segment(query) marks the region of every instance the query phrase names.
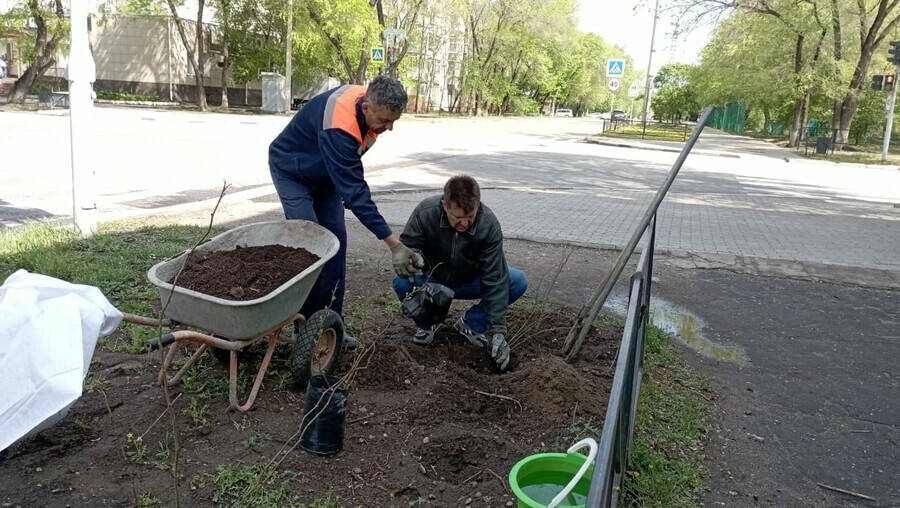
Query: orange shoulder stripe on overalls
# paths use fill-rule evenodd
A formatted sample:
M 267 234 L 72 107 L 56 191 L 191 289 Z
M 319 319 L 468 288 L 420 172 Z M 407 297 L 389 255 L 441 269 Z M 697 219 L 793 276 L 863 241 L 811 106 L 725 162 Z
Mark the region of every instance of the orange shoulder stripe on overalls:
M 365 95 L 366 87 L 358 85 L 344 85 L 334 92 L 328 99 L 325 109 L 323 123 L 323 130 L 327 129 L 336 128 L 348 133 L 360 144 L 359 155 L 361 155 L 373 145 L 377 137 L 376 133 L 370 130 L 366 134 L 364 139 L 359 127 L 356 114 L 356 105 L 359 99 Z

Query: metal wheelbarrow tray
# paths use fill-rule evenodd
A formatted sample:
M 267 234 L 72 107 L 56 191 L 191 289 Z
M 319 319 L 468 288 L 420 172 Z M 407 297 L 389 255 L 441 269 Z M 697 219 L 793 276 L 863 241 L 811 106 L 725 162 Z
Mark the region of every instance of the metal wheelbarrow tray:
M 338 239 L 330 232 L 317 224 L 302 220 L 283 220 L 257 223 L 233 228 L 196 247 L 195 251 L 226 251 L 241 247 L 276 245 L 305 249 L 319 256 L 319 260 L 265 296 L 256 299 L 243 301 L 227 300 L 187 289 L 170 283 L 186 261 L 189 250 L 153 266 L 148 272 L 148 279 L 158 290 L 165 317 L 160 319 L 124 314 L 124 321 L 134 324 L 180 328 L 160 337 L 149 340 L 146 347 L 150 350 L 170 346 L 160 368 L 159 383 L 170 386 L 178 382 L 191 366 L 209 349 L 224 351 L 229 356 L 229 397 L 231 409 L 249 411 L 257 395 L 277 342 L 286 340 L 280 338 L 282 327 L 294 320 L 306 322 L 301 332 L 304 341 L 295 344 L 291 363 L 298 365 L 294 379 L 304 382 L 308 379 L 313 347 L 317 348 L 318 365 L 330 368 L 336 361 L 342 327 L 338 314 L 328 309 L 317 311 L 309 322 L 298 312 L 308 296 L 325 263 L 337 253 L 340 247 Z M 267 349 L 246 402 L 240 405 L 237 396 L 238 352 L 251 345 L 265 339 L 269 340 Z M 186 342 L 198 343 L 199 347 L 174 376 L 169 377 L 168 372 L 178 350 Z M 187 328 L 204 330 L 199 332 Z
M 340 246 L 336 237 L 326 229 L 314 223 L 300 220 L 285 220 L 251 224 L 234 228 L 219 235 L 197 247 L 195 251 L 226 251 L 241 247 L 276 245 L 305 249 L 321 258 L 312 265 L 263 297 L 244 301 L 227 300 L 176 286 L 169 283 L 179 271 L 187 258 L 188 251 L 153 266 L 148 273 L 149 282 L 158 288 L 162 307 L 171 294 L 171 300 L 165 308 L 165 315 L 173 321 L 205 330 L 214 335 L 234 340 L 247 340 L 264 334 L 293 317 L 298 311 L 308 296 L 325 263 L 336 254 Z

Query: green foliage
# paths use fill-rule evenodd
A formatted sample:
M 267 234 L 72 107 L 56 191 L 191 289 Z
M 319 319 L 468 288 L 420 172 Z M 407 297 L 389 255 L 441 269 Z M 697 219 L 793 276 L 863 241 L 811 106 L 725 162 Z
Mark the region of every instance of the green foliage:
M 31 66 L 35 61 L 36 30 L 21 30 L 29 21 L 36 22 L 40 21 L 44 23 L 51 38 L 57 36 L 60 40 L 59 51 L 64 54 L 68 53 L 68 37 L 70 25 L 67 11 L 60 16 L 57 15 L 55 2 L 51 0 L 39 0 L 32 2 L 25 0 L 16 0 L 9 3 L 9 9 L 5 12 L 0 12 L 0 36 L 6 32 L 18 34 L 16 41 L 19 51 L 19 57 L 26 66 Z M 69 2 L 63 2 L 64 7 Z M 0 53 L 5 53 L 5 48 Z
M 159 97 L 151 95 L 146 95 L 134 94 L 126 92 L 122 92 L 99 90 L 97 93 L 97 98 L 105 100 L 132 101 L 153 102 L 157 102 L 161 100 Z
M 662 67 L 653 81 L 656 91 L 652 103 L 654 116 L 658 119 L 668 119 L 677 124 L 683 119 L 695 119 L 699 116 L 701 108 L 696 87 L 692 82 L 694 67 L 684 64 L 669 64 Z

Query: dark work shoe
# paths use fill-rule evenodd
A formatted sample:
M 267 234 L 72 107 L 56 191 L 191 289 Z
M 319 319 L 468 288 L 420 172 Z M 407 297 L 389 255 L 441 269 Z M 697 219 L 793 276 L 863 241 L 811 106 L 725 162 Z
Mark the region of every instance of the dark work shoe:
M 463 316 L 462 316 L 455 322 L 454 327 L 457 331 L 468 339 L 475 346 L 483 348 L 488 348 L 488 343 L 484 334 L 476 332 L 468 325 Z
M 426 345 L 432 342 L 433 339 L 436 332 L 440 327 L 440 323 L 431 326 L 427 328 L 422 328 L 418 327 L 416 332 L 412 339 L 415 344 L 422 345 Z

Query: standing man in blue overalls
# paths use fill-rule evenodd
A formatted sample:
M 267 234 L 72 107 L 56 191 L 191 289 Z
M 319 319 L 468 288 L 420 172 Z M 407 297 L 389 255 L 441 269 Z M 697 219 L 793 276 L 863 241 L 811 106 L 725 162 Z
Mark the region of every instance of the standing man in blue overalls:
M 300 312 L 308 316 L 319 309 L 330 308 L 341 315 L 345 288 L 347 236 L 343 208 L 348 207 L 366 228 L 390 248 L 394 270 L 398 276 L 406 278 L 418 272 L 419 256 L 401 243 L 388 226 L 372 200 L 369 187 L 365 179 L 361 157 L 375 142 L 378 135 L 393 128 L 407 104 L 408 97 L 400 81 L 379 75 L 368 86 L 346 85 L 325 92 L 311 99 L 269 146 L 269 164 L 271 176 L 287 219 L 304 219 L 318 223 L 336 235 L 340 243 L 339 251 L 324 267 Z M 355 348 L 358 342 L 344 331 L 343 347 Z

